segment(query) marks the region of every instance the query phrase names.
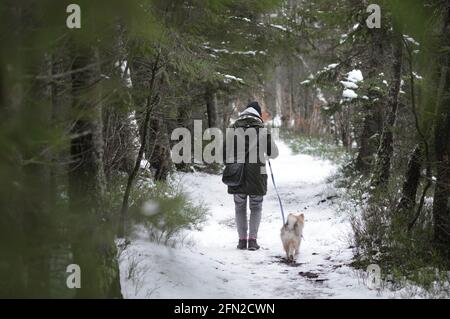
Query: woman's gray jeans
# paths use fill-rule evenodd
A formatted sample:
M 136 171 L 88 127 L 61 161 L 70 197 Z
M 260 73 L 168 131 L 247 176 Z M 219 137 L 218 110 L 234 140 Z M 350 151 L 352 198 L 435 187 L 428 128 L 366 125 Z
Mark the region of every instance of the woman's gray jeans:
M 263 196 L 257 195 L 234 194 L 235 210 L 235 218 L 238 234 L 240 239 L 256 239 L 261 219 L 262 211 Z M 249 198 L 250 214 L 250 221 L 248 224 L 247 217 L 247 198 Z M 248 228 L 250 228 L 249 234 L 247 235 Z

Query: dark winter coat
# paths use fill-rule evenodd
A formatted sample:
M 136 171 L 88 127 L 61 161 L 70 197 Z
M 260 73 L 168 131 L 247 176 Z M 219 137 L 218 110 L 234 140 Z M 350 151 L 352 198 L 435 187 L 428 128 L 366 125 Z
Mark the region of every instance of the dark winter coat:
M 260 146 L 266 149 L 266 155 L 271 158 L 274 158 L 278 156 L 278 151 L 277 147 L 273 141 L 271 135 L 267 129 L 265 129 L 262 120 L 256 116 L 247 114 L 240 117 L 230 128 L 242 128 L 244 133 L 250 128 L 255 128 L 257 136 L 256 142 L 251 143 L 249 138 L 245 138 L 245 151 L 244 178 L 242 184 L 238 186 L 228 186 L 228 194 L 266 195 L 267 191 L 267 174 L 265 170 L 265 159 L 258 156 L 256 162 L 250 162 L 249 159 L 251 152 L 258 152 L 255 154 L 259 154 Z M 224 160 L 229 163 L 233 161 L 237 163 L 237 137 L 235 137 L 234 150 L 235 155 L 233 159 L 229 158 Z M 225 141 L 224 155 L 226 156 L 227 142 L 229 142 L 232 134 L 227 134 L 227 138 Z M 260 145 L 260 141 L 268 143 L 265 145 Z

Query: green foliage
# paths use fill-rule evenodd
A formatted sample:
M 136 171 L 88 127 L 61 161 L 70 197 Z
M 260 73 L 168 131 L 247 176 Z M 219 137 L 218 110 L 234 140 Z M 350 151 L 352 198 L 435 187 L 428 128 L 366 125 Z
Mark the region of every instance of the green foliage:
M 134 226 L 139 225 L 144 225 L 149 236 L 150 240 L 167 245 L 175 246 L 182 241 L 181 235 L 184 230 L 200 230 L 202 224 L 206 219 L 208 209 L 203 203 L 195 204 L 190 200 L 185 192 L 170 183 L 158 183 L 154 184 L 143 181 L 140 187 L 132 195 L 133 204 L 131 208 L 131 217 L 134 222 Z
M 73 70 L 74 59 L 83 55 L 93 64 L 86 73 L 92 76 L 98 101 L 126 118 L 131 111 L 140 111 L 130 97 L 133 90 L 125 85 L 122 73 L 116 63 L 140 58 L 149 66 L 159 54 L 162 68 L 157 75 L 162 107 L 151 114 L 169 122 L 167 128 L 183 125 L 195 115 L 204 117 L 204 87 L 212 87 L 225 96 L 252 93 L 270 78 L 273 65 L 292 61 L 308 75 L 316 66 L 308 67 L 300 55 L 306 53 L 317 63 L 339 63 L 338 67 L 319 74 L 310 84 L 322 87 L 327 96 L 332 96 L 326 116 L 340 112 L 343 106 L 353 108 L 352 121 L 357 123 L 360 118 L 357 113 L 373 106 L 370 101 L 339 102 L 342 89 L 338 81 L 352 68 L 360 66 L 370 48 L 370 32 L 363 28 L 352 28 L 357 23 L 363 25 L 366 14 L 364 2 L 321 0 L 297 1 L 295 8 L 285 9 L 292 4 L 281 0 L 80 0 L 82 27 L 78 31 L 66 28 L 66 6 L 73 1 L 35 0 L 25 1 L 5 0 L 0 3 L 1 38 L 0 59 L 0 176 L 0 297 L 37 297 L 60 296 L 61 279 L 56 287 L 49 278 L 52 270 L 64 271 L 64 265 L 78 258 L 89 268 L 83 270 L 92 286 L 79 295 L 101 297 L 108 296 L 108 286 L 117 279 L 114 241 L 117 213 L 121 205 L 126 177 L 122 172 L 112 171 L 105 198 L 95 198 L 95 202 L 105 204 L 97 215 L 90 206 L 71 210 L 70 205 L 82 199 L 70 194 L 68 186 L 72 171 L 71 145 L 74 124 L 81 119 L 90 121 L 91 109 L 74 110 L 73 99 Z M 423 217 L 410 233 L 405 232 L 404 225 L 412 217 L 393 214 L 400 177 L 399 173 L 390 187 L 392 197 L 379 195 L 354 222 L 355 238 L 359 263 L 377 262 L 397 273 L 422 283 L 431 282 L 432 274 L 416 271 L 428 265 L 439 266 L 439 258 L 430 248 L 431 234 L 430 206 L 426 206 Z M 419 84 L 418 106 L 423 127 L 432 129 L 436 102 L 437 73 L 441 55 L 448 51 L 448 45 L 438 49 L 444 1 L 382 0 L 384 33 L 389 41 L 391 24 L 419 41 L 420 48 L 413 46 L 412 68 L 426 80 Z M 207 209 L 202 205 L 193 204 L 183 192 L 172 184 L 154 184 L 141 178 L 138 189 L 133 191 L 131 212 L 134 222 L 145 225 L 152 239 L 172 246 L 185 229 L 196 229 L 204 221 Z M 339 161 L 345 158 L 342 148 L 325 139 L 298 137 L 285 133 L 284 137 L 294 152 Z M 361 84 L 357 94 L 383 98 L 387 91 L 379 75 L 374 74 Z M 360 180 L 347 184 L 356 200 L 365 196 L 367 185 Z M 406 137 L 411 131 L 396 127 L 394 133 L 401 133 L 402 147 L 407 148 Z M 146 84 L 133 82 L 133 88 L 140 87 L 142 96 L 147 96 Z M 226 73 L 243 79 L 226 81 Z M 402 152 L 393 155 L 397 162 L 402 161 Z M 149 213 L 148 204 L 158 207 Z M 407 105 L 411 99 L 404 97 L 402 102 Z M 362 200 L 357 204 L 366 207 L 367 203 Z M 92 52 L 98 52 L 99 56 L 92 59 Z M 121 147 L 128 142 L 119 138 Z M 282 31 L 275 23 L 288 28 Z M 338 37 L 345 32 L 346 41 Z
M 281 131 L 280 136 L 288 145 L 294 154 L 305 154 L 331 161 L 340 163 L 344 161 L 348 160 L 349 156 L 345 149 L 341 146 L 335 144 L 328 138 L 310 137 L 302 135 L 293 134 L 292 132 L 288 131 Z

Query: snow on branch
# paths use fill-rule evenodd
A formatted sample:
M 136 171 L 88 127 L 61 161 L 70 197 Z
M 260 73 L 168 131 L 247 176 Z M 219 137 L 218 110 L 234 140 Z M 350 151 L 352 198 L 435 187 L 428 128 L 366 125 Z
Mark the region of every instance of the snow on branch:
M 415 39 L 408 35 L 403 35 L 403 38 L 407 41 L 417 46 L 420 46 L 420 43 L 415 40 Z
M 246 51 L 230 51 L 230 50 L 226 48 L 216 49 L 218 48 L 213 48 L 209 46 L 209 43 L 205 43 L 203 46 L 203 48 L 211 51 L 215 53 L 220 53 L 233 55 L 237 55 L 256 56 L 257 54 L 266 55 L 268 54 L 264 51 L 256 51 L 252 50 Z
M 288 31 L 287 27 L 280 25 L 274 24 L 270 24 L 271 27 L 287 32 Z
M 226 83 L 227 84 L 232 82 L 233 81 L 239 82 L 241 83 L 245 83 L 242 78 L 237 77 L 232 75 L 224 74 L 223 74 L 219 72 L 215 72 L 219 75 L 224 78 L 224 83 Z

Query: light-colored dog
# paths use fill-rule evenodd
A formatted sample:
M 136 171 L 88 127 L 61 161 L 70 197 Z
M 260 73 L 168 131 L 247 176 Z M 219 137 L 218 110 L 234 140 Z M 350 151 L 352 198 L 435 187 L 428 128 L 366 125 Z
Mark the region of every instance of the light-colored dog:
M 298 255 L 301 242 L 304 225 L 304 214 L 296 215 L 290 213 L 285 224 L 281 229 L 281 238 L 285 252 L 286 252 L 288 262 L 293 262 L 297 260 Z

